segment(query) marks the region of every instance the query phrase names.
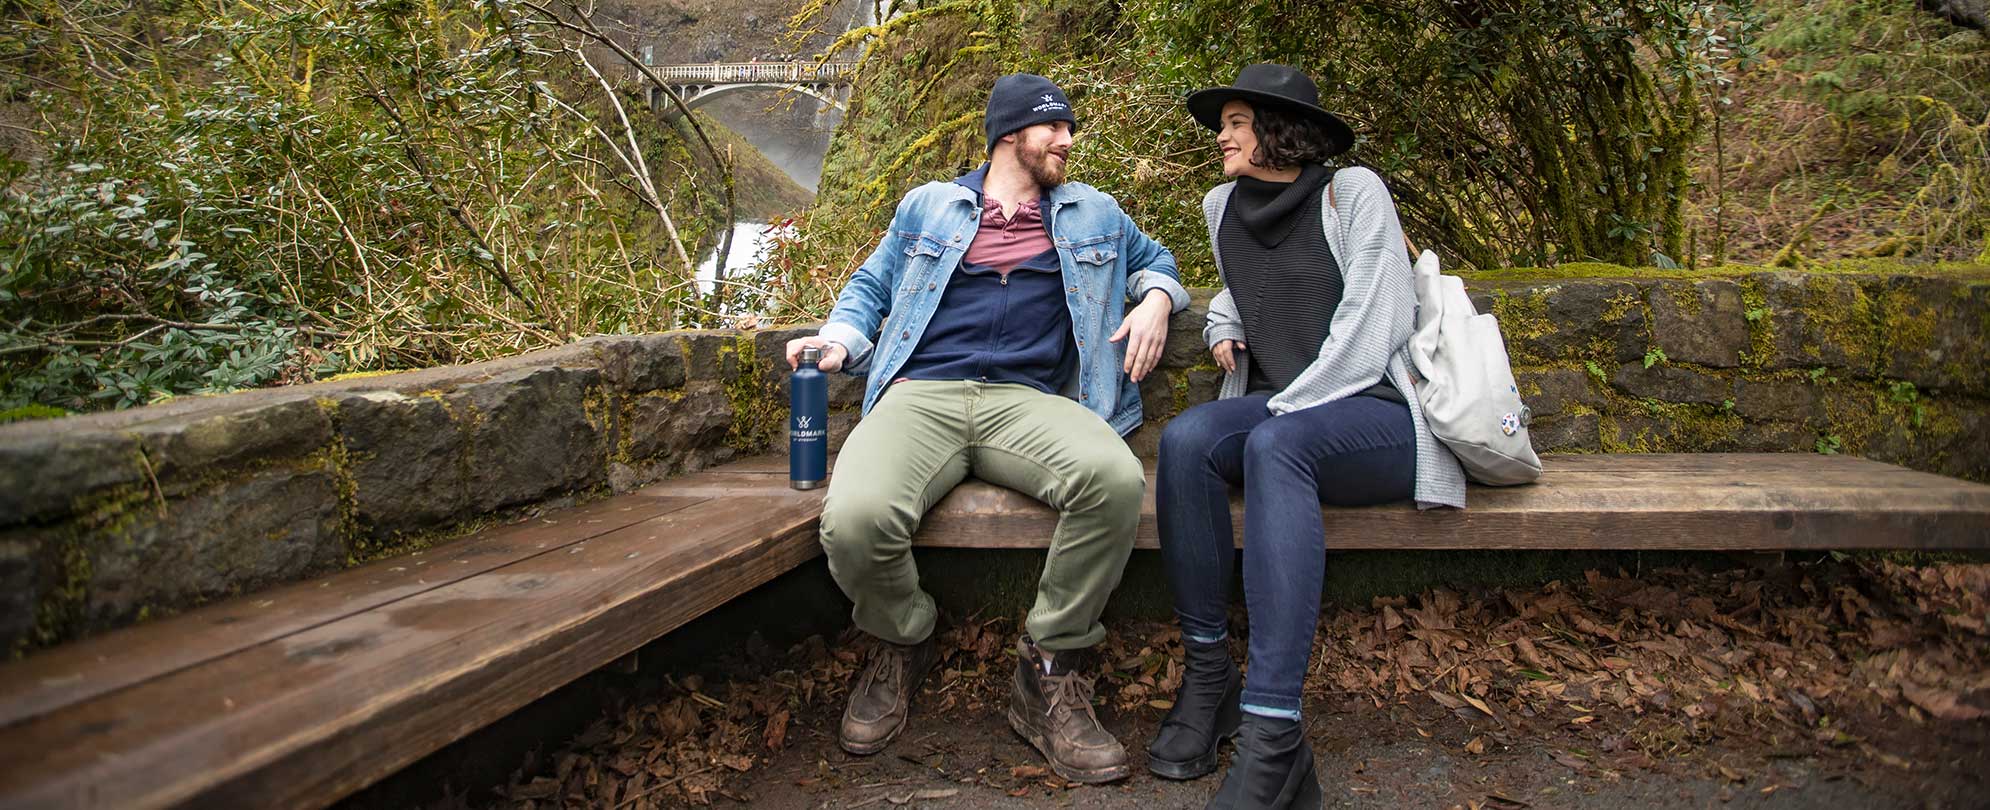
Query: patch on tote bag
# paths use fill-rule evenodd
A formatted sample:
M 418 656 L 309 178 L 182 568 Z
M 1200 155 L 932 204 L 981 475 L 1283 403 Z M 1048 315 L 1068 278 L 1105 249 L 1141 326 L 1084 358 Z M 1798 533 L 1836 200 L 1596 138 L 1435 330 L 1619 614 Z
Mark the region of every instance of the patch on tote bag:
M 1511 436 L 1515 434 L 1520 426 L 1520 420 L 1516 414 L 1510 412 L 1505 414 L 1501 417 L 1500 424 L 1501 429 L 1504 435 Z

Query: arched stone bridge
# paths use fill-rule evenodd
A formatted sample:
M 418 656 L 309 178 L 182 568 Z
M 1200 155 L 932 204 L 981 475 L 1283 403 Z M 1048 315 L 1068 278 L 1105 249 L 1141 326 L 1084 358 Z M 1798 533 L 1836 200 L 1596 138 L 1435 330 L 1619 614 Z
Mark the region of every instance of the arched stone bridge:
M 650 71 L 693 107 L 727 93 L 754 88 L 795 91 L 816 98 L 826 107 L 842 111 L 846 109 L 849 88 L 856 66 L 855 62 L 818 62 L 808 61 L 659 65 L 649 66 Z M 642 81 L 642 77 L 632 71 L 631 80 Z M 662 100 L 652 96 L 652 104 Z

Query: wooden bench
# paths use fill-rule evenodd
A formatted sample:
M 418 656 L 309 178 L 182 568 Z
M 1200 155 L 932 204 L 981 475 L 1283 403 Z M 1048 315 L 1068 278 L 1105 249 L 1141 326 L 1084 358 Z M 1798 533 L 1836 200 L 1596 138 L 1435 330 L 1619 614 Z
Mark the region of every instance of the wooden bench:
M 1405 504 L 1327 510 L 1327 543 L 1330 549 L 1459 550 L 1515 549 L 1650 550 L 1952 549 L 1990 548 L 1990 487 L 1854 457 L 1805 454 L 1602 454 L 1549 456 L 1543 479 L 1524 487 L 1470 487 L 1467 510 L 1416 511 Z M 923 523 L 915 544 L 939 547 L 1004 548 L 1045 546 L 1057 514 L 1025 494 L 970 479 L 936 504 Z M 706 491 L 742 494 L 785 485 L 785 458 L 738 462 L 701 478 Z M 1151 461 L 1148 486 L 1135 547 L 1158 549 Z M 1237 545 L 1242 546 L 1242 497 L 1232 502 Z
M 775 488 L 730 498 L 675 494 L 666 486 L 499 528 L 420 553 L 257 594 L 54 649 L 0 669 L 0 808 L 322 807 L 411 763 L 819 554 L 814 532 L 822 495 Z
M 429 551 L 242 598 L 58 648 L 0 667 L 0 808 L 323 807 L 820 554 L 815 535 L 823 493 L 787 489 L 785 459 L 763 457 L 672 480 L 635 493 L 484 532 Z M 1329 547 L 1341 549 L 1957 549 L 1990 547 L 1990 487 L 1853 458 L 1808 455 L 1553 456 L 1543 481 L 1520 489 L 1472 489 L 1470 510 L 1418 513 L 1406 505 L 1329 511 Z M 1013 548 L 1045 545 L 1055 514 L 1024 495 L 971 480 L 934 507 L 918 539 L 925 546 Z M 1141 548 L 1156 547 L 1151 494 L 1136 540 Z

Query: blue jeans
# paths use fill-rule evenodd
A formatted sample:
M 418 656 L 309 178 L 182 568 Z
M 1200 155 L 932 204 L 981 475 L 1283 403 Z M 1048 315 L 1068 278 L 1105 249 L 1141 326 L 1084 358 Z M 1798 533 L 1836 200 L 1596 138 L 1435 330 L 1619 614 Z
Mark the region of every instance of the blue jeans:
M 1356 396 L 1274 417 L 1267 411 L 1268 395 L 1214 401 L 1190 409 L 1166 424 L 1161 441 L 1156 495 L 1161 549 L 1183 634 L 1208 641 L 1226 637 L 1226 605 L 1234 555 L 1230 486 L 1244 487 L 1244 585 L 1250 628 L 1248 673 L 1242 701 L 1249 712 L 1297 718 L 1318 620 L 1323 583 L 1325 543 L 1321 504 L 1356 506 L 1404 500 L 1413 494 L 1415 454 L 1413 424 L 1405 404 L 1368 396 Z

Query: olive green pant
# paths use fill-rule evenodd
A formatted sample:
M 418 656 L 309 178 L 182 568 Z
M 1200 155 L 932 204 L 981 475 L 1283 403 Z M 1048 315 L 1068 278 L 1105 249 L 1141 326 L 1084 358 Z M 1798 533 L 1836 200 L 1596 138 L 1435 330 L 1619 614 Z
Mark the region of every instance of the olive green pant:
M 851 433 L 842 448 L 829 483 L 820 530 L 831 574 L 854 604 L 853 621 L 862 631 L 894 643 L 913 644 L 931 635 L 937 618 L 934 599 L 922 590 L 910 548 L 924 513 L 968 475 L 1036 497 L 1060 513 L 1025 628 L 1044 650 L 1084 649 L 1100 642 L 1105 633 L 1098 619 L 1130 556 L 1145 483 L 1141 464 L 1108 423 L 1074 401 L 1021 385 L 963 381 L 905 381 L 894 384 Z

